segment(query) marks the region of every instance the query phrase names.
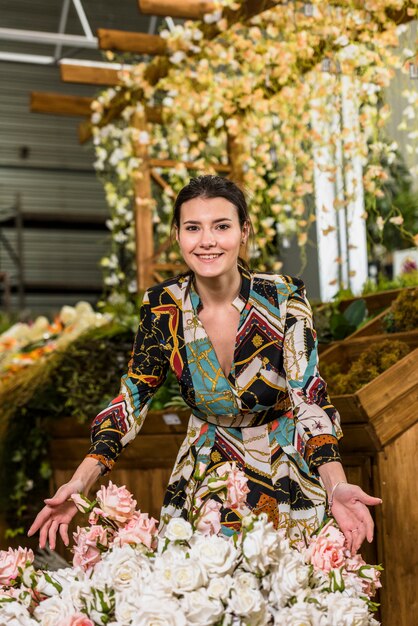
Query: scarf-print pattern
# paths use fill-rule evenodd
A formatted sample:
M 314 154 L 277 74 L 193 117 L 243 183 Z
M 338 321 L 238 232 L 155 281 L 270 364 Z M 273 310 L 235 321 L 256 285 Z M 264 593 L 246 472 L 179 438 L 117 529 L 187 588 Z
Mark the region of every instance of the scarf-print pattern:
M 198 316 L 201 304 L 190 275 L 180 276 L 148 289 L 140 313 L 140 322 L 127 374 L 122 377 L 120 395 L 93 420 L 90 456 L 98 459 L 110 469 L 121 450 L 140 431 L 153 395 L 165 379 L 169 367 L 176 374 L 183 397 L 192 410 L 186 438 L 179 451 L 166 494 L 162 514 L 162 526 L 172 516 L 187 515 L 194 496 L 206 494 L 206 476 L 224 462 L 234 460 L 246 473 L 251 491 L 247 499 L 248 511 L 266 511 L 277 527 L 286 527 L 291 537 L 298 540 L 302 534 L 311 533 L 321 521 L 325 510 L 325 497 L 316 469 L 323 463 L 339 460 L 338 438 L 342 436 L 338 412 L 331 403 L 318 369 L 317 341 L 312 322 L 312 313 L 302 280 L 288 276 L 253 273 L 240 268 L 242 279 L 240 294 L 233 303 L 240 313 L 233 364 L 229 375 L 225 377 L 209 338 Z M 229 510 L 223 513 L 222 526 L 226 535 L 238 529 L 242 513 Z

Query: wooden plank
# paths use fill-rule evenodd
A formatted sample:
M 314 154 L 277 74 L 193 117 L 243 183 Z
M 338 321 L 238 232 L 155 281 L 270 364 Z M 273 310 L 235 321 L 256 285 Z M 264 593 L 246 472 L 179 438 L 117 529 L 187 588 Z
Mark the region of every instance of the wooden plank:
M 149 14 L 161 16 L 169 16 L 173 17 L 199 20 L 203 19 L 204 14 L 212 12 L 216 5 L 210 0 L 138 0 L 139 9 L 144 14 Z
M 149 411 L 140 432 L 139 436 L 155 434 L 181 434 L 186 432 L 190 414 L 190 410 L 178 411 L 174 410 L 156 411 Z M 48 431 L 53 439 L 78 438 L 88 438 L 90 433 L 90 424 L 91 420 L 83 423 L 78 422 L 75 418 L 69 416 L 58 420 L 50 420 L 48 423 Z M 181 423 L 177 425 L 167 424 L 163 416 L 169 414 L 176 415 Z
M 415 424 L 418 418 L 418 413 L 416 409 L 418 398 L 418 347 L 375 379 L 360 389 L 356 394 L 369 418 L 383 447 Z
M 403 289 L 395 289 L 382 292 L 369 294 L 341 301 L 339 307 L 340 311 L 342 312 L 352 303 L 360 299 L 364 299 L 366 302 L 367 309 L 370 314 L 381 309 L 389 307 L 392 302 L 399 294 Z
M 154 35 L 143 33 L 100 28 L 96 31 L 99 42 L 99 48 L 103 50 L 115 50 L 134 53 L 152 55 L 162 55 L 167 54 L 167 41 L 158 35 Z
M 160 467 L 172 467 L 179 449 L 184 439 L 184 435 L 170 434 L 139 436 L 127 446 L 123 450 L 117 461 L 117 467 L 123 469 L 129 468 L 138 469 Z M 76 469 L 77 465 L 83 460 L 88 451 L 90 443 L 88 438 L 68 438 L 64 439 L 56 439 L 51 443 L 50 454 L 51 466 L 55 469 Z
M 364 353 L 364 350 L 371 346 L 376 345 L 385 341 L 401 341 L 405 343 L 413 350 L 418 346 L 418 330 L 393 333 L 384 333 L 376 335 L 369 335 L 352 338 L 350 337 L 343 341 L 331 344 L 329 348 L 321 353 L 320 358 L 320 363 L 328 363 L 343 362 L 347 370 L 351 363 Z
M 416 540 L 418 536 L 418 508 L 416 504 L 418 499 L 417 479 L 414 467 L 418 453 L 418 424 L 405 431 L 378 456 L 378 460 L 381 494 L 383 502 L 381 509 L 382 521 L 381 526 L 383 550 L 379 558 L 384 567 L 381 599 L 382 603 L 382 623 L 389 626 L 409 626 L 415 620 L 412 616 L 418 614 L 418 598 L 416 581 L 418 574 L 418 544 Z
M 345 394 L 343 395 L 331 395 L 331 400 L 334 405 L 340 414 L 343 426 L 350 423 L 367 423 L 368 421 L 367 415 L 364 410 L 358 398 L 355 394 Z
M 343 428 L 343 437 L 339 442 L 339 446 L 343 454 L 356 453 L 368 453 L 373 454 L 382 449 L 378 441 L 372 428 L 369 424 L 346 424 Z
M 43 113 L 59 115 L 84 116 L 92 114 L 91 108 L 92 98 L 77 96 L 66 95 L 57 93 L 41 92 L 31 92 L 30 97 L 30 108 L 31 112 Z
M 120 70 L 110 68 L 92 67 L 85 65 L 78 65 L 74 63 L 62 62 L 60 65 L 60 77 L 63 82 L 98 85 L 114 86 L 121 84 L 121 81 L 119 75 Z

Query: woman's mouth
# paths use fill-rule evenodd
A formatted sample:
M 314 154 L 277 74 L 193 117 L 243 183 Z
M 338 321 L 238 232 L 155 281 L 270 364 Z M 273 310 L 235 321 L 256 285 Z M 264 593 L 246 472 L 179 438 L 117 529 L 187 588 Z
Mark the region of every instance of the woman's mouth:
M 197 258 L 201 261 L 206 262 L 212 262 L 218 259 L 224 253 L 213 253 L 209 254 L 196 254 Z

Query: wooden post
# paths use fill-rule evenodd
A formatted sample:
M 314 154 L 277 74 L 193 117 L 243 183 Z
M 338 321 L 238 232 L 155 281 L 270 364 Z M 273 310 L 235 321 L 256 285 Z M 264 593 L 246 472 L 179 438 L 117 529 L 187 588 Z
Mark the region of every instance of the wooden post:
M 144 290 L 150 286 L 153 281 L 152 276 L 152 268 L 154 248 L 153 243 L 153 201 L 151 187 L 151 172 L 147 142 L 138 140 L 135 146 L 135 152 L 137 157 L 141 159 L 141 168 L 135 175 L 135 209 L 136 243 L 137 281 L 138 290 Z M 133 126 L 141 133 L 149 133 L 146 114 L 136 113 L 134 117 Z
M 229 178 L 234 182 L 240 186 L 242 186 L 244 181 L 243 162 L 243 157 L 242 150 L 241 146 L 239 142 L 238 135 L 233 135 L 228 132 L 227 141 L 227 151 L 230 169 Z

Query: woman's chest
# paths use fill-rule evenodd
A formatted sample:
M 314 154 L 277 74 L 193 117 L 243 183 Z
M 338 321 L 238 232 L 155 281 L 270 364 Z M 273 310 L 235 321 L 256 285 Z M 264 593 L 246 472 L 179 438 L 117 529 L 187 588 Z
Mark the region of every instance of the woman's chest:
M 230 306 L 229 308 L 219 309 L 217 311 L 203 310 L 199 313 L 199 320 L 202 325 L 215 354 L 221 368 L 226 378 L 229 374 L 233 365 L 237 334 L 240 320 L 240 313 L 234 307 Z

